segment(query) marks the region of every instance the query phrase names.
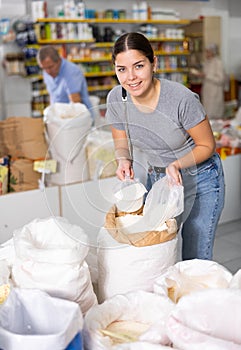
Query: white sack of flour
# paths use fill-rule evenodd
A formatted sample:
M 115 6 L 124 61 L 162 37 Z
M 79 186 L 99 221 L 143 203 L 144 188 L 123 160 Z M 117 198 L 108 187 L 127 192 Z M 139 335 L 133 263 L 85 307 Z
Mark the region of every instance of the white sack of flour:
M 46 219 L 36 219 L 19 229 L 14 231 L 13 237 L 16 255 L 12 268 L 12 278 L 15 285 L 22 288 L 36 288 L 47 292 L 52 296 L 66 299 L 79 303 L 83 314 L 93 305 L 98 301 L 93 291 L 89 269 L 85 259 L 89 250 L 88 245 L 88 238 L 84 231 L 78 226 L 70 224 L 66 219 L 59 217 L 51 217 Z
M 181 299 L 173 310 L 167 322 L 167 334 L 175 346 L 183 350 L 201 350 L 205 349 L 212 350 L 241 350 L 241 334 L 240 330 L 241 320 L 241 291 L 233 289 L 207 289 L 190 294 L 185 296 Z
M 149 345 L 156 344 L 163 344 L 167 345 L 169 339 L 166 335 L 166 329 L 165 325 L 169 315 L 175 306 L 168 298 L 163 297 L 150 293 L 142 291 L 138 291 L 115 296 L 98 305 L 94 306 L 86 313 L 83 333 L 85 349 L 87 350 L 122 349 L 126 349 L 125 344 L 127 342 L 129 347 L 135 343 L 145 343 L 146 349 L 150 349 Z
M 167 268 L 176 263 L 177 255 L 177 237 L 169 241 L 151 246 L 136 247 L 131 245 L 119 243 L 103 228 L 99 231 L 98 240 L 97 258 L 98 268 L 98 299 L 101 302 L 117 294 L 122 294 L 132 291 L 141 290 L 149 292 L 153 292 L 153 287 L 154 281 L 164 273 L 167 269 Z

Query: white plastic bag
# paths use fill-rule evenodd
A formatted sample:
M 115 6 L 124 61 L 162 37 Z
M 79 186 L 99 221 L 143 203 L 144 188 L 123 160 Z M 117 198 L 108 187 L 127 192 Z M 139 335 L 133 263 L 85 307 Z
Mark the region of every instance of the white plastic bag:
M 167 220 L 175 218 L 183 212 L 184 208 L 184 189 L 182 185 L 177 185 L 173 184 L 169 177 L 166 176 L 155 182 L 151 189 L 147 195 L 143 209 L 142 215 L 138 215 L 137 219 L 132 220 L 128 226 L 128 233 L 142 232 L 155 231 L 159 231 L 167 221 Z M 120 220 L 123 221 L 122 217 Z
M 67 348 L 76 335 L 82 331 L 83 325 L 83 318 L 78 304 L 65 300 L 51 297 L 45 292 L 35 289 L 25 289 L 13 288 L 6 302 L 0 308 L 0 348 L 4 350 L 18 350 L 22 349 L 27 350 L 39 349 L 44 350 L 62 350 Z M 78 348 L 81 350 L 81 346 Z
M 105 178 L 115 176 L 117 167 L 116 164 L 115 155 L 114 144 L 111 132 L 105 131 L 106 130 L 93 129 L 88 135 L 86 139 L 86 151 L 88 160 L 89 174 L 91 180 L 95 180 L 101 178 Z
M 233 276 L 230 282 L 229 287 L 230 288 L 236 289 L 240 289 L 241 291 L 241 269 L 239 269 Z
M 91 115 L 87 108 L 84 104 L 80 103 L 55 103 L 45 108 L 44 113 L 44 121 L 46 124 L 53 123 L 66 129 L 70 129 L 78 127 L 82 128 L 83 127 L 90 126 L 92 122 Z
M 183 212 L 184 208 L 184 189 L 182 185 L 177 185 L 173 184 L 169 177 L 165 176 L 159 180 L 154 183 L 150 191 L 147 196 L 143 210 L 143 218 L 145 218 L 146 225 L 148 225 L 150 229 L 163 225 L 168 219 L 175 218 Z
M 233 275 L 223 266 L 213 261 L 198 259 L 193 259 L 191 260 L 181 261 L 170 267 L 158 278 L 154 281 L 154 292 L 163 295 L 168 295 L 174 302 L 178 302 L 183 296 L 202 289 L 215 288 L 228 288 Z
M 149 292 L 153 292 L 153 284 L 156 279 L 162 275 L 167 268 L 176 263 L 177 253 L 177 237 L 169 241 L 149 246 L 137 247 L 127 244 L 119 243 L 112 238 L 113 237 L 103 227 L 98 234 L 98 247 L 97 251 L 98 273 L 98 299 L 101 302 L 117 294 L 131 292 L 129 291 L 144 290 Z
M 45 134 L 49 147 L 51 157 L 57 161 L 57 173 L 46 174 L 46 180 L 48 184 L 56 184 L 60 185 L 85 181 L 89 180 L 89 172 L 85 144 L 87 136 L 91 128 L 92 120 L 90 113 L 85 105 L 80 103 L 56 103 L 44 109 L 44 119 L 46 126 L 46 130 Z
M 0 260 L 0 287 L 4 284 L 8 284 L 9 282 L 10 274 L 10 270 L 7 264 L 7 261 L 5 260 Z
M 17 287 L 26 288 L 37 288 L 48 292 L 51 296 L 58 297 L 74 301 L 80 305 L 83 314 L 93 305 L 97 303 L 97 299 L 92 286 L 89 269 L 85 259 L 89 250 L 88 245 L 88 237 L 79 226 L 70 224 L 67 220 L 61 217 L 51 217 L 44 219 L 35 219 L 20 229 L 14 231 L 13 237 L 16 254 L 12 269 L 12 277 L 13 281 Z
M 2 260 L 6 260 L 7 264 L 11 269 L 13 262 L 15 258 L 15 251 L 13 241 L 13 239 L 12 238 L 1 244 L 0 245 L 0 261 Z
M 170 340 L 166 335 L 166 330 L 165 325 L 169 315 L 175 306 L 168 298 L 161 297 L 154 294 L 142 291 L 138 291 L 121 295 L 117 295 L 107 300 L 103 303 L 93 307 L 86 313 L 83 333 L 85 349 L 88 350 L 121 349 L 127 347 L 123 344 L 114 346 L 110 337 L 103 333 L 109 325 L 115 322 L 127 321 L 140 323 L 146 329 L 136 342 L 141 342 L 146 345 L 146 349 L 149 349 L 149 345 L 156 344 L 166 344 Z
M 233 289 L 207 289 L 190 294 L 183 297 L 172 311 L 167 324 L 167 333 L 173 344 L 183 350 L 201 350 L 205 349 L 212 350 L 241 350 L 241 334 L 240 330 L 241 320 L 241 291 Z
M 78 103 L 56 103 L 44 109 L 44 121 L 46 125 L 46 136 L 51 154 L 53 158 L 62 163 L 63 168 L 66 161 L 67 162 L 72 163 L 76 160 L 78 165 L 81 161 L 81 167 L 85 166 L 86 159 L 82 151 L 84 148 L 87 136 L 91 128 L 92 122 L 91 114 L 90 113 L 84 104 Z

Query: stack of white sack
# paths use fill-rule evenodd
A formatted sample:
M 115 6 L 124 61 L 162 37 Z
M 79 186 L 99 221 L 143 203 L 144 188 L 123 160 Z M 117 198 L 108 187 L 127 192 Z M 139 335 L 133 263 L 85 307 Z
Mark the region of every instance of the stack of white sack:
M 166 297 L 162 297 L 152 293 L 141 291 L 137 291 L 115 296 L 98 305 L 92 307 L 86 314 L 85 319 L 83 332 L 84 346 L 86 350 L 106 350 L 138 349 L 159 350 L 163 349 L 162 344 L 165 350 L 169 349 L 169 339 L 166 333 L 166 322 L 171 312 L 176 305 Z
M 15 258 L 12 267 L 12 279 L 15 286 L 22 288 L 34 288 L 42 290 L 46 292 L 51 296 L 66 299 L 78 303 L 84 315 L 93 305 L 97 303 L 97 299 L 92 286 L 89 269 L 85 259 L 89 250 L 88 245 L 88 237 L 79 226 L 70 224 L 67 220 L 61 217 L 51 217 L 44 219 L 36 219 L 19 229 L 14 231 L 13 238 L 15 250 Z
M 83 103 L 56 103 L 44 109 L 44 121 L 46 125 L 46 136 L 51 157 L 57 161 L 57 172 L 46 176 L 47 183 L 60 185 L 89 180 L 89 172 L 85 144 L 88 134 L 91 129 L 92 121 L 91 114 Z
M 203 289 L 218 288 L 229 288 L 229 285 L 233 277 L 232 273 L 223 266 L 213 261 L 196 259 L 177 262 L 175 265 L 168 268 L 166 272 L 155 281 L 153 288 L 155 293 L 162 295 L 168 296 L 173 302 L 178 303 L 183 296 Z
M 89 174 L 90 180 L 93 180 L 115 176 L 117 167 L 116 164 L 114 144 L 111 132 L 103 130 L 97 129 L 92 129 L 88 135 L 86 141 L 86 148 L 88 163 Z
M 167 333 L 174 346 L 183 350 L 241 350 L 241 333 L 240 329 L 241 323 L 241 290 L 235 289 L 223 289 L 209 289 L 203 290 L 184 296 L 180 300 L 171 314 L 167 322 Z
M 100 230 L 97 240 L 98 288 L 98 300 L 101 302 L 117 294 L 121 294 L 133 291 L 141 290 L 149 292 L 153 292 L 153 284 L 156 279 L 161 276 L 166 269 L 176 263 L 177 257 L 177 223 L 175 217 L 183 211 L 183 186 L 170 185 L 168 177 L 164 177 L 155 183 L 146 198 L 145 205 L 141 208 L 132 214 L 119 211 L 117 204 L 112 206 L 106 216 L 104 227 Z M 131 188 L 130 184 L 127 189 Z M 131 198 L 127 199 L 131 202 Z

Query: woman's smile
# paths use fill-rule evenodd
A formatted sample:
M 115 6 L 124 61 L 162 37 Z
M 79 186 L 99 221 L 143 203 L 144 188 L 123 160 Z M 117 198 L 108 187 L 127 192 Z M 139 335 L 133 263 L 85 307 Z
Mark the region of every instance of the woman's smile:
M 115 64 L 115 68 L 118 79 L 121 85 L 126 88 L 126 89 L 130 94 L 134 94 L 135 96 L 139 96 L 147 92 L 152 85 L 152 78 L 153 64 L 151 64 L 147 57 L 146 58 L 143 54 L 136 50 L 128 50 L 117 55 Z

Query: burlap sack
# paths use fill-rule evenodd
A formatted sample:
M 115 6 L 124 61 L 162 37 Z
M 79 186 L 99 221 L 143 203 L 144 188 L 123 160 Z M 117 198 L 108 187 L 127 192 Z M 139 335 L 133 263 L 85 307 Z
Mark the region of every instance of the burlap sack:
M 39 187 L 39 182 L 38 182 L 41 177 L 41 174 L 33 170 L 33 161 L 28 159 L 16 159 L 16 160 L 10 162 L 10 192 L 15 192 L 26 191 L 36 189 L 40 188 Z
M 148 246 L 162 243 L 171 240 L 176 237 L 177 233 L 177 224 L 175 219 L 170 219 L 166 221 L 167 229 L 162 231 L 150 231 L 140 232 L 128 234 L 122 228 L 117 226 L 116 222 L 116 218 L 124 214 L 119 212 L 118 211 L 116 205 L 113 205 L 109 211 L 106 215 L 105 222 L 104 226 L 113 238 L 120 243 L 132 245 L 138 247 Z M 142 215 L 142 211 L 143 207 L 139 211 L 131 214 Z

